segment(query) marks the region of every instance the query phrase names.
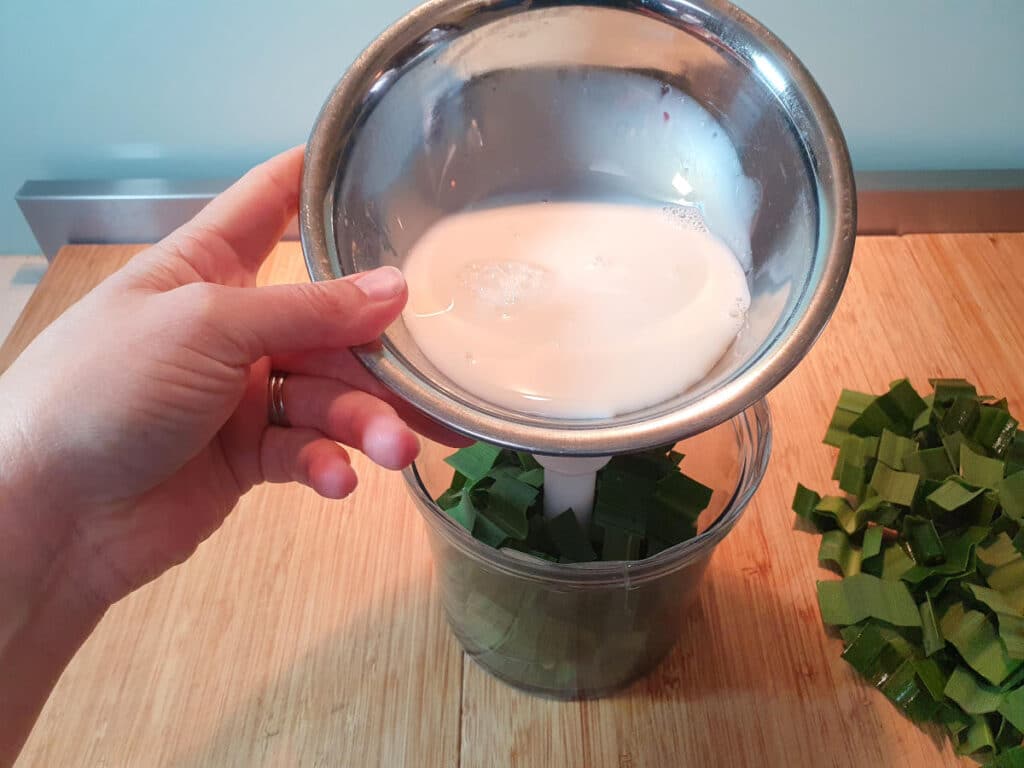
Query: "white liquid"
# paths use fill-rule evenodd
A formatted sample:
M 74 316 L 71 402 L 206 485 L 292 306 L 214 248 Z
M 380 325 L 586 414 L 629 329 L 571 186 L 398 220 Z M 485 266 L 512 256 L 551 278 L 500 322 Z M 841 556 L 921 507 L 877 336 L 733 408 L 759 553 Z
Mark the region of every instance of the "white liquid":
M 446 377 L 480 398 L 517 411 L 561 418 L 602 418 L 637 410 L 672 398 L 700 381 L 723 355 L 742 327 L 750 299 L 744 272 L 733 252 L 705 229 L 696 208 L 666 208 L 599 202 L 561 202 L 512 205 L 463 213 L 440 220 L 416 242 L 402 267 L 409 286 L 409 301 L 404 314 L 405 325 L 424 354 Z

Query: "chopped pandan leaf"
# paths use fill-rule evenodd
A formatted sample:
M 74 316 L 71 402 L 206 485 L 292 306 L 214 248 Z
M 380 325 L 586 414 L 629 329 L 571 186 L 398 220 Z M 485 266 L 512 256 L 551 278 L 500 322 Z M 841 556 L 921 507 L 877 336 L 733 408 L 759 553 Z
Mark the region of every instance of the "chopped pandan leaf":
M 870 488 L 884 501 L 908 507 L 912 505 L 920 480 L 919 476 L 912 473 L 896 471 L 884 464 L 877 463 L 871 477 Z
M 606 531 L 601 552 L 601 559 L 607 561 L 620 561 L 635 560 L 639 558 L 643 542 L 643 538 L 622 530 L 613 528 Z
M 847 644 L 842 656 L 863 677 L 876 687 L 913 720 L 919 721 L 932 719 L 938 715 L 943 684 L 941 669 L 918 658 L 908 643 L 896 633 L 869 621 Z M 938 700 L 933 694 L 922 676 L 939 689 Z
M 906 541 L 911 555 L 918 565 L 932 566 L 942 564 L 945 560 L 945 554 L 941 540 L 932 521 L 924 518 L 908 515 L 903 519 L 903 537 Z
M 861 568 L 862 572 L 876 576 L 886 581 L 900 581 L 904 574 L 915 567 L 914 561 L 898 546 L 889 546 L 883 548 L 880 554 L 867 560 L 862 560 Z
M 495 464 L 502 452 L 500 448 L 483 442 L 477 442 L 460 450 L 445 459 L 445 462 L 471 482 L 478 481 L 488 474 Z
M 917 607 L 905 585 L 900 582 L 884 581 L 868 574 L 860 573 L 837 581 L 818 583 L 818 600 L 823 620 L 826 624 L 843 626 L 857 623 L 867 618 L 874 618 L 896 626 L 920 627 L 920 616 Z
M 912 425 L 912 430 L 915 434 L 927 429 L 931 425 L 934 409 L 934 394 L 922 398 L 926 405 L 925 410 L 921 411 L 915 419 Z
M 1003 702 L 1004 696 L 1000 689 L 985 682 L 977 677 L 968 669 L 962 666 L 957 666 L 950 675 L 944 690 L 944 695 L 958 704 L 965 713 L 973 715 L 983 714 L 997 711 Z
M 848 536 L 843 531 L 836 529 L 823 533 L 818 554 L 818 560 L 820 564 L 833 563 L 844 576 L 848 576 L 861 572 L 862 551 L 851 543 Z
M 672 472 L 659 480 L 656 486 L 654 496 L 656 500 L 678 512 L 694 519 L 709 505 L 713 495 L 713 489 L 680 472 Z
M 508 475 L 500 475 L 487 490 L 487 508 L 478 511 L 495 526 L 506 533 L 507 538 L 525 539 L 528 531 L 527 511 L 539 494 L 537 489 Z
M 1024 471 L 1020 471 L 1000 480 L 997 489 L 1003 512 L 1006 516 L 1019 523 L 1024 522 Z
M 477 515 L 472 529 L 472 533 L 475 538 L 495 548 L 500 548 L 509 537 L 508 533 L 483 515 Z
M 515 454 L 517 460 L 524 471 L 528 471 L 536 469 L 542 470 L 542 467 L 532 454 L 524 451 L 516 451 Z
M 925 601 L 918 606 L 921 619 L 922 635 L 922 645 L 925 656 L 931 656 L 945 647 L 945 642 L 934 609 L 931 598 L 926 595 Z
M 903 510 L 877 496 L 869 496 L 856 507 L 857 518 L 894 531 L 899 525 L 904 512 Z
M 991 405 L 981 405 L 978 420 L 971 434 L 972 439 L 980 445 L 991 455 L 1003 456 L 1014 440 L 1019 422 L 1004 408 Z
M 881 552 L 884 533 L 882 528 L 876 526 L 867 528 L 864 534 L 862 544 L 862 554 L 864 561 L 876 556 Z
M 871 403 L 875 399 L 872 395 L 844 389 L 841 394 L 823 442 L 834 447 L 840 447 L 844 438 L 849 432 L 849 427 Z
M 452 518 L 468 531 L 473 532 L 477 516 L 477 511 L 472 501 L 470 492 L 460 494 L 457 503 L 445 510 L 448 514 Z
M 566 511 L 547 521 L 547 534 L 555 544 L 563 559 L 574 562 L 590 562 L 595 560 L 596 556 L 586 534 L 572 510 Z
M 985 577 L 988 586 L 1002 594 L 1003 599 L 1009 603 L 1017 614 L 1024 614 L 1024 558 L 1005 533 L 1001 533 L 990 543 L 978 548 L 977 553 L 979 569 Z
M 653 481 L 615 469 L 609 466 L 599 475 L 596 490 L 596 498 L 593 513 L 593 522 L 607 529 L 616 528 L 641 536 L 646 535 L 648 507 L 642 501 L 653 495 Z
M 926 502 L 931 509 L 933 517 L 940 520 L 953 518 L 958 521 L 971 519 L 983 493 L 982 489 L 968 489 L 955 480 L 949 479 L 926 497 Z
M 801 517 L 808 520 L 812 520 L 814 511 L 821 499 L 820 495 L 798 483 L 791 507 L 796 514 Z
M 954 468 L 950 461 L 944 448 L 939 447 L 920 450 L 905 454 L 902 458 L 902 470 L 916 474 L 927 479 L 942 481 L 954 473 Z
M 907 380 L 903 379 L 893 383 L 888 392 L 875 398 L 849 427 L 849 432 L 856 435 L 867 436 L 880 436 L 886 428 L 899 435 L 908 437 L 918 416 L 928 408 L 927 404 L 917 393 Z
M 960 474 L 967 483 L 977 487 L 996 488 L 1003 478 L 1005 463 L 999 460 L 989 458 L 972 450 L 967 444 L 962 443 L 960 447 Z
M 962 755 L 972 755 L 982 752 L 988 752 L 995 749 L 995 743 L 993 735 L 987 721 L 984 716 L 979 715 L 971 717 L 971 723 L 968 728 L 956 737 L 957 743 L 956 752 Z
M 999 685 L 1021 665 L 1021 661 L 1009 658 L 992 622 L 981 612 L 966 609 L 962 602 L 951 605 L 940 620 L 940 626 L 943 636 L 957 649 L 964 660 L 972 669 L 994 685 Z
M 1020 471 L 1024 471 L 1024 430 L 1018 429 L 1013 440 L 1005 453 L 1004 458 L 1007 464 L 1007 474 L 1008 476 Z
M 940 564 L 932 566 L 914 565 L 903 573 L 901 578 L 915 589 L 919 585 L 930 586 L 938 583 L 944 587 L 948 579 L 961 577 L 974 570 L 973 563 L 976 547 L 987 535 L 987 529 L 980 527 L 972 527 L 959 534 L 949 533 L 941 540 L 946 560 Z
M 1013 726 L 1019 730 L 1024 730 L 1024 687 L 1018 687 L 1010 691 L 1004 692 L 1003 698 L 998 709 L 999 713 L 1010 722 Z
M 664 543 L 668 546 L 672 546 L 693 537 L 696 533 L 696 526 L 697 512 L 685 508 L 681 511 L 658 500 L 650 505 L 647 520 L 647 535 Z M 609 528 L 609 531 L 617 529 Z
M 994 757 L 986 764 L 986 768 L 1024 768 L 1024 747 L 1020 746 L 1015 746 L 1002 752 Z
M 836 525 L 849 535 L 854 534 L 867 523 L 867 515 L 861 511 L 853 509 L 845 498 L 838 496 L 825 496 L 815 507 L 812 517 L 819 530 L 827 530 Z
M 960 433 L 966 435 L 971 434 L 977 425 L 980 414 L 980 405 L 977 398 L 957 397 L 947 409 L 939 425 L 940 431 L 945 434 Z
M 954 401 L 958 396 L 978 399 L 977 391 L 973 384 L 963 379 L 929 379 L 929 382 L 932 386 L 934 390 L 934 402 L 943 405 L 948 405 Z
M 535 488 L 539 488 L 543 485 L 544 479 L 544 472 L 542 468 L 536 468 L 532 469 L 526 470 L 519 474 L 517 479 L 521 482 L 525 483 Z
M 877 460 L 887 465 L 893 469 L 901 471 L 905 469 L 904 460 L 906 456 L 917 451 L 917 445 L 913 440 L 896 434 L 884 428 L 877 449 Z

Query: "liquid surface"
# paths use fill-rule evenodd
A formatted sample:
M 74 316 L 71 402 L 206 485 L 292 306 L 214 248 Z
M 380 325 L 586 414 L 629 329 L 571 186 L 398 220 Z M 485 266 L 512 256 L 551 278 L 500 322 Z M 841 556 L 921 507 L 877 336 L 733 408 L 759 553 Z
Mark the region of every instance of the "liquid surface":
M 706 230 L 695 207 L 658 207 L 600 202 L 537 202 L 472 211 L 441 219 L 414 244 L 403 266 L 411 295 L 403 317 L 412 337 L 428 359 L 450 380 L 486 401 L 518 411 L 560 418 L 602 418 L 629 412 L 672 398 L 700 381 L 728 348 L 743 325 L 750 298 L 744 272 L 732 251 Z

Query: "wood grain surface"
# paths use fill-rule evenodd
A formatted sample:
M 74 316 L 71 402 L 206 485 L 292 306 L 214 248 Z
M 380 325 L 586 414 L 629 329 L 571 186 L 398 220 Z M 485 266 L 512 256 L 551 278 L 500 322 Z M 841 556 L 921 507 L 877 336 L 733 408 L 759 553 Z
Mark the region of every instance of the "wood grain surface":
M 399 478 L 356 459 L 362 482 L 353 499 L 330 503 L 297 486 L 265 486 L 249 492 L 223 527 L 185 564 L 113 607 L 62 678 L 20 759 L 18 766 L 578 766 L 582 768 L 661 766 L 943 766 L 960 764 L 940 732 L 918 730 L 839 659 L 840 640 L 822 628 L 815 601 L 815 581 L 830 576 L 816 565 L 817 537 L 794 528 L 789 502 L 798 479 L 822 491 L 831 487 L 832 450 L 819 443 L 841 386 L 879 391 L 904 374 L 923 387 L 930 376 L 968 376 L 985 392 L 1006 394 L 1016 414 L 1024 413 L 1024 325 L 1018 304 L 1024 292 L 1024 234 L 860 238 L 847 290 L 826 332 L 806 360 L 771 396 L 776 442 L 769 472 L 744 518 L 719 548 L 708 570 L 685 640 L 654 675 L 610 699 L 578 703 L 553 702 L 521 694 L 493 679 L 464 656 L 447 629 L 432 583 L 432 567 L 423 528 Z M 58 256 L 0 354 L 2 370 L 38 331 L 138 248 L 109 246 L 67 248 Z M 298 245 L 282 244 L 261 273 L 264 283 L 305 280 Z

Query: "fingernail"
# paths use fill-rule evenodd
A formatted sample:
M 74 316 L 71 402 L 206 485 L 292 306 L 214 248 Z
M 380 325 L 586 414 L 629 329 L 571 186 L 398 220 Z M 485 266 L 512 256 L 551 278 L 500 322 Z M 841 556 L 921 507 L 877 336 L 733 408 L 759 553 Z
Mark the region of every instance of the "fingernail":
M 405 280 L 400 270 L 392 266 L 384 266 L 365 273 L 359 276 L 353 283 L 372 301 L 382 301 L 390 299 L 401 293 L 405 286 Z

